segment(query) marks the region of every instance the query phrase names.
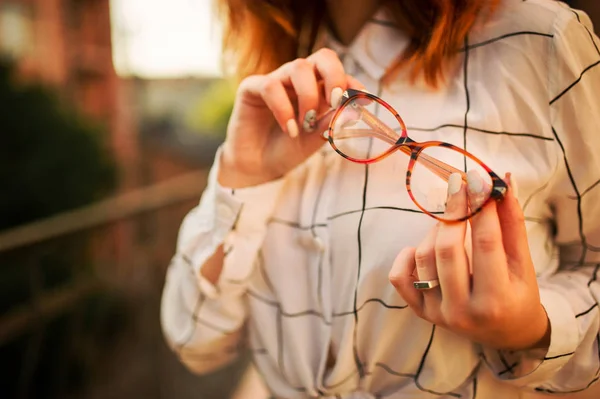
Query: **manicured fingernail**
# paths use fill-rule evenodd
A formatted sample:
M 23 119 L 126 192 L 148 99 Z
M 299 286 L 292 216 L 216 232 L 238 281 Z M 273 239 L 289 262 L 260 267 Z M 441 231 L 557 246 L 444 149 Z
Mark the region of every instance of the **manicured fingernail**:
M 331 93 L 330 104 L 332 108 L 337 108 L 340 104 L 343 93 L 343 89 L 339 87 L 335 87 L 332 91 Z
M 314 110 L 310 110 L 306 112 L 303 122 L 303 130 L 307 132 L 309 132 L 313 131 L 316 125 L 316 111 Z
M 506 178 L 508 181 L 509 186 L 510 188 L 513 192 L 513 196 L 516 198 L 518 198 L 518 186 L 516 180 L 512 174 L 513 173 L 508 172 L 507 174 L 506 172 Z
M 452 174 L 451 174 L 448 180 L 448 193 L 449 195 L 453 195 L 459 192 L 461 188 L 462 184 L 462 176 L 458 173 L 454 173 Z
M 467 183 L 469 188 L 469 192 L 472 194 L 477 194 L 482 192 L 484 188 L 484 184 L 483 180 L 479 174 L 476 170 L 471 170 L 467 172 Z
M 287 121 L 286 126 L 289 136 L 293 138 L 297 137 L 299 132 L 298 131 L 298 126 L 295 120 L 293 119 L 291 119 Z

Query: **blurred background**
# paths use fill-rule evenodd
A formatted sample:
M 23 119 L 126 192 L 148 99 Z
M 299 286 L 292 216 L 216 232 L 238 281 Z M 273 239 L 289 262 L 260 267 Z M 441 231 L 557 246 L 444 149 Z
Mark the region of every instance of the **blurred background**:
M 174 250 L 177 232 L 184 215 L 197 203 L 216 149 L 223 139 L 235 87 L 220 74 L 220 30 L 212 13 L 210 0 L 0 0 L 0 269 L 0 398 L 230 398 L 248 364 L 247 358 L 212 375 L 200 377 L 190 374 L 166 346 L 159 325 L 159 303 L 166 269 Z M 570 3 L 585 10 L 600 24 L 600 1 L 582 0 Z
M 233 97 L 233 86 L 219 76 L 220 32 L 211 13 L 210 0 L 0 0 L 0 263 L 0 398 L 229 398 L 247 361 L 207 377 L 192 376 L 165 345 L 159 323 L 159 303 L 166 268 L 174 251 L 176 235 L 183 216 L 198 202 L 216 148 L 223 139 Z

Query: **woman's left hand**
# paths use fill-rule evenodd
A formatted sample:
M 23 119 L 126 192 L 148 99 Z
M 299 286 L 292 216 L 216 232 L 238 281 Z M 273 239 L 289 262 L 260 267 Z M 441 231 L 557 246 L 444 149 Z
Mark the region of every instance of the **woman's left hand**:
M 529 250 L 523 212 L 514 194 L 510 188 L 501 202 L 491 201 L 468 222 L 452 223 L 438 223 L 430 232 L 417 248 L 406 248 L 399 253 L 389 274 L 390 280 L 398 292 L 419 317 L 487 347 L 498 349 L 519 350 L 549 347 L 550 325 L 540 298 L 535 271 Z M 449 195 L 446 207 L 446 214 L 462 214 L 467 206 L 467 188 L 460 178 L 462 186 L 456 194 Z M 416 280 L 432 280 L 439 279 L 439 286 L 426 290 L 417 290 L 413 284 Z M 472 253 L 468 253 L 465 247 L 467 223 L 471 224 Z

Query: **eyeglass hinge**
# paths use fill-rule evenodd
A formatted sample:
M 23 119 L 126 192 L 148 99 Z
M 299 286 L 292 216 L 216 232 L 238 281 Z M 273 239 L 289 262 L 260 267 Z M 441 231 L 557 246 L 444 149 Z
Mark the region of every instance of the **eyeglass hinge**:
M 495 196 L 494 197 L 498 198 L 502 198 L 506 193 L 507 189 L 507 187 L 497 187 L 493 189 Z

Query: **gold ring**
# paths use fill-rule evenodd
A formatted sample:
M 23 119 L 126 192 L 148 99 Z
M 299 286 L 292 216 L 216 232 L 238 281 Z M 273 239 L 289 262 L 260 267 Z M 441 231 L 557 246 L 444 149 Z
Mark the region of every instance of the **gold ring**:
M 440 285 L 439 280 L 440 279 L 435 279 L 431 280 L 425 280 L 412 282 L 415 289 L 422 290 L 428 290 L 436 287 Z

